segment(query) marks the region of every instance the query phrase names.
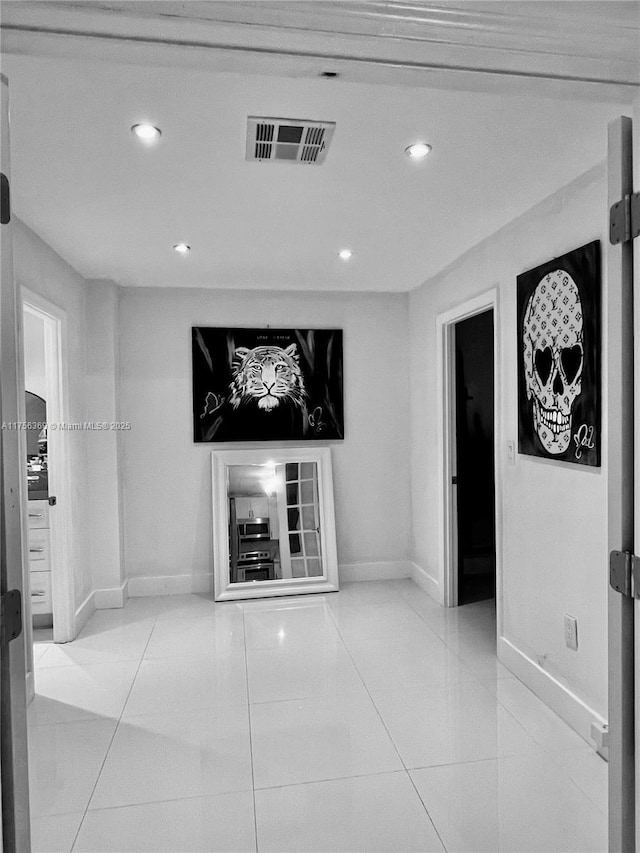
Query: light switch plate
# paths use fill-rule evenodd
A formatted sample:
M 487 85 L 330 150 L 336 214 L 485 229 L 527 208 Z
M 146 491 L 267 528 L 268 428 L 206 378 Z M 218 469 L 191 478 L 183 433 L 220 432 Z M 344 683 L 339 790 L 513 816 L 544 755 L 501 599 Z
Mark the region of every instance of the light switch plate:
M 578 647 L 577 626 L 577 621 L 575 617 L 565 614 L 564 617 L 564 621 L 565 643 L 568 648 L 577 651 Z

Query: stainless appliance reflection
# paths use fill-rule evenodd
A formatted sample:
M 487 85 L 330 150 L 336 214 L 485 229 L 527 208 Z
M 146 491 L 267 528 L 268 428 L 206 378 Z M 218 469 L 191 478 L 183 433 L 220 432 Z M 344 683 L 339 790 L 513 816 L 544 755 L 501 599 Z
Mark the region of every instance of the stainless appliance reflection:
M 236 524 L 236 533 L 238 545 L 237 558 L 234 573 L 232 563 L 232 582 L 242 582 L 275 579 L 275 570 L 274 551 L 278 543 L 272 543 L 270 518 L 260 518 L 239 519 Z

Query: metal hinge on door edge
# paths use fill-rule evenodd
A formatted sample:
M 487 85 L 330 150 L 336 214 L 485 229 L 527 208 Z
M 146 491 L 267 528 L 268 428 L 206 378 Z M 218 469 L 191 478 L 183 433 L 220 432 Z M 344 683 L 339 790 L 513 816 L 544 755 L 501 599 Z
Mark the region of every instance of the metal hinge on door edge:
M 0 644 L 5 645 L 18 637 L 22 631 L 22 601 L 21 594 L 19 590 L 14 589 L 0 595 L 1 619 Z
M 8 179 L 4 173 L 0 173 L 0 224 L 9 224 L 11 216 L 10 193 L 10 188 Z
M 610 586 L 616 591 L 630 598 L 640 597 L 640 558 L 628 551 L 612 551 L 610 554 Z
M 627 194 L 610 208 L 609 226 L 610 230 L 610 243 L 614 245 L 627 242 L 636 238 L 640 233 L 640 191 L 632 194 Z

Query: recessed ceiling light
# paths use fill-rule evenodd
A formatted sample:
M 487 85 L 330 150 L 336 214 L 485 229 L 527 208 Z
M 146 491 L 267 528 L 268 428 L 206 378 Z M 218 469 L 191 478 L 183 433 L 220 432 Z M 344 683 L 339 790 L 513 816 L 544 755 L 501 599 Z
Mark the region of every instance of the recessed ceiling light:
M 148 145 L 157 142 L 162 134 L 160 129 L 148 123 L 140 123 L 132 126 L 131 131 L 144 143 Z
M 430 145 L 424 142 L 418 142 L 409 146 L 405 149 L 405 153 L 411 160 L 418 160 L 422 159 L 428 155 L 432 149 Z
M 340 258 L 345 261 L 350 259 L 351 258 L 353 253 L 350 249 L 344 248 L 346 249 L 343 249 L 338 253 Z
M 178 243 L 173 246 L 173 248 L 176 252 L 180 254 L 185 255 L 190 252 L 191 248 L 188 244 L 184 243 Z

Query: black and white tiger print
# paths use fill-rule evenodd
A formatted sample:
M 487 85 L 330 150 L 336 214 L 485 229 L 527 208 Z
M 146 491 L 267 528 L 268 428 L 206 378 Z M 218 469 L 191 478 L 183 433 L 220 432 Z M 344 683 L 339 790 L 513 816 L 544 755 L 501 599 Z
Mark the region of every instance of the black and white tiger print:
M 232 381 L 230 385 L 229 403 L 235 411 L 241 404 L 256 403 L 259 409 L 268 412 L 272 411 L 285 401 L 291 401 L 297 408 L 303 408 L 307 394 L 300 366 L 296 344 L 292 343 L 285 348 L 274 346 L 259 346 L 252 349 L 241 347 L 236 348 L 232 360 Z

